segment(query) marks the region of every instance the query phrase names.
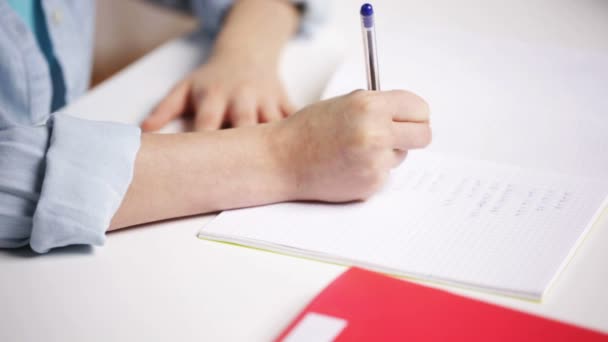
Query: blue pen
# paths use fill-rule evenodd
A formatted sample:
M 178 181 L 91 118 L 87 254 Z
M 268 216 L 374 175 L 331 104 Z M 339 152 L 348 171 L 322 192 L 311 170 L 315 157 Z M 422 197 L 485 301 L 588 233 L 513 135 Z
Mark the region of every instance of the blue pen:
M 368 90 L 380 90 L 378 61 L 377 58 L 377 48 L 375 35 L 374 14 L 373 8 L 371 4 L 367 3 L 362 6 L 360 12 L 362 25 L 363 41 L 365 53 L 365 58 L 367 74 L 367 82 Z

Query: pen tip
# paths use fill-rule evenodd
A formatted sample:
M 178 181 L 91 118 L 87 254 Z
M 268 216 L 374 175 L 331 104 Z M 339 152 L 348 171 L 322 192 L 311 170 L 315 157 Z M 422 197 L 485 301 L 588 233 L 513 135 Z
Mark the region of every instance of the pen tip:
M 371 4 L 367 3 L 366 3 L 361 6 L 360 14 L 363 16 L 369 16 L 373 15 L 373 8 Z

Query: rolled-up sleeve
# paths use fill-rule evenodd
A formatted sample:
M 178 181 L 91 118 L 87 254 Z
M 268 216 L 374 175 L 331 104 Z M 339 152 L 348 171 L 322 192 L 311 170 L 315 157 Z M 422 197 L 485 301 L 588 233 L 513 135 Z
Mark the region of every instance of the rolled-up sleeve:
M 105 233 L 131 182 L 135 159 L 140 143 L 140 130 L 135 126 L 113 123 L 84 120 L 63 114 L 54 114 L 45 126 L 16 126 L 0 129 L 0 247 L 11 248 L 29 245 L 35 252 L 44 253 L 53 248 L 75 244 L 102 245 L 105 240 Z
M 235 0 L 149 0 L 150 2 L 175 8 L 181 10 L 191 12 L 199 18 L 203 30 L 209 33 L 214 34 L 218 33 L 224 18 Z M 283 0 L 290 2 L 300 10 L 301 17 L 299 33 L 305 36 L 309 35 L 324 21 L 326 11 L 330 4 L 329 0 L 325 1 L 319 0 Z M 281 0 L 272 0 L 276 2 Z

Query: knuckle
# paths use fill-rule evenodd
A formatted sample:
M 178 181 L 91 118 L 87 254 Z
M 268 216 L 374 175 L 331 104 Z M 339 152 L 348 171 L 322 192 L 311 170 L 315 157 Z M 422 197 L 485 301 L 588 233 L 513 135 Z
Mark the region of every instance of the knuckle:
M 351 97 L 361 96 L 366 93 L 366 91 L 362 89 L 357 89 L 352 91 L 346 96 Z
M 254 94 L 256 88 L 248 84 L 244 84 L 239 86 L 234 89 L 235 94 L 238 94 L 238 96 L 250 96 Z
M 205 84 L 203 88 L 206 93 L 211 94 L 215 94 L 223 92 L 223 88 L 222 84 L 213 82 L 215 83 L 207 84 Z
M 353 140 L 352 144 L 355 148 L 364 149 L 380 149 L 385 147 L 390 144 L 390 138 L 388 134 L 382 130 L 377 128 L 373 128 L 363 124 L 357 127 L 356 131 L 353 136 Z
M 397 89 L 392 91 L 400 97 L 406 100 L 412 100 L 417 101 L 420 99 L 421 99 L 418 95 L 408 90 L 402 89 Z
M 407 90 L 401 89 L 396 89 L 392 91 L 401 97 L 408 97 L 408 98 L 415 94 Z
M 220 85 L 214 84 L 210 85 L 206 85 L 200 89 L 197 93 L 199 97 L 202 101 L 205 97 L 209 97 L 216 96 L 222 93 L 223 91 Z
M 376 105 L 376 99 L 367 92 L 361 91 L 357 91 L 359 92 L 352 93 L 351 100 L 352 110 L 358 113 L 368 113 L 373 112 Z

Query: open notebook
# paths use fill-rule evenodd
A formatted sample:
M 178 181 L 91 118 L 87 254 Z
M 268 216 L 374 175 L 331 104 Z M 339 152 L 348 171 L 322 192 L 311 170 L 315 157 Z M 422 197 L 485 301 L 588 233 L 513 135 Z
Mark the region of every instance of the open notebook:
M 429 150 L 412 152 L 401 166 L 394 171 L 385 187 L 368 201 L 344 204 L 286 203 L 223 212 L 199 232 L 201 238 L 230 242 L 343 264 L 361 266 L 388 273 L 448 283 L 531 299 L 540 299 L 608 203 L 608 98 L 601 93 L 608 88 L 608 58 L 590 53 L 527 46 L 516 42 L 492 42 L 466 34 L 428 33 L 424 36 L 397 37 L 378 42 L 385 57 L 380 59 L 383 88 L 412 88 L 431 103 L 434 141 Z M 354 58 L 339 69 L 328 86 L 325 97 L 341 94 L 364 85 L 362 58 Z

